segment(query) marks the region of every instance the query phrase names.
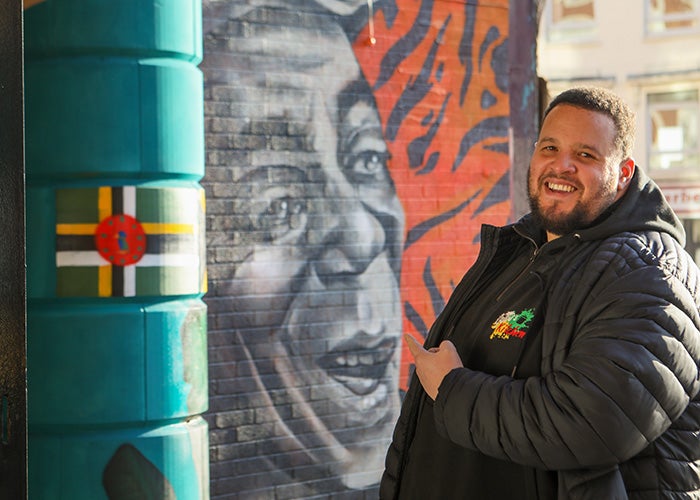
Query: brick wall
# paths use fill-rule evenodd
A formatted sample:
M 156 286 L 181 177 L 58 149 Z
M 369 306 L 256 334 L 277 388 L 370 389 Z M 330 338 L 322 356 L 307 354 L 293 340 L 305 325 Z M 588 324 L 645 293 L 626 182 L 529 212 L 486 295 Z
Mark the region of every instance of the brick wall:
M 241 2 L 205 0 L 203 14 L 207 169 L 203 183 L 207 193 L 209 343 L 211 498 L 377 498 L 377 484 L 409 370 L 401 333 L 423 336 L 463 273 L 476 256 L 480 223 L 505 224 L 511 213 L 508 146 L 509 110 L 507 72 L 508 0 L 421 3 L 399 0 L 373 4 L 371 23 L 367 5 L 323 0 L 253 7 Z

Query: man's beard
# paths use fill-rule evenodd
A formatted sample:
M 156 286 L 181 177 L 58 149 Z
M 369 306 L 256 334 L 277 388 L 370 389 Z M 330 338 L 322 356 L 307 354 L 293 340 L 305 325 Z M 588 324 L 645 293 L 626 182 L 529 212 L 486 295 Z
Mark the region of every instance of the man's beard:
M 569 213 L 551 216 L 543 212 L 539 205 L 538 200 L 532 193 L 528 193 L 528 198 L 531 211 L 536 223 L 546 231 L 559 236 L 571 233 L 576 230 L 586 228 L 590 223 L 589 218 L 582 205 L 578 205 Z M 555 210 L 554 206 L 551 211 Z
M 606 216 L 615 200 L 616 191 L 608 189 L 602 185 L 596 194 L 586 202 L 580 202 L 569 213 L 557 213 L 557 206 L 551 206 L 548 213 L 540 207 L 538 198 L 531 188 L 528 171 L 528 200 L 532 215 L 536 223 L 547 232 L 560 236 L 572 233 L 576 231 L 590 227 Z M 591 202 L 598 202 L 598 206 L 592 206 Z

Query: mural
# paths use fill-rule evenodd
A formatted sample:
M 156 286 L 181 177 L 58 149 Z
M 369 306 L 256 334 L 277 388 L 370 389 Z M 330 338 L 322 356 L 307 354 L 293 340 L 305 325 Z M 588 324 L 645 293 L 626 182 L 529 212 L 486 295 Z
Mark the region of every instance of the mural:
M 295 498 L 317 494 L 343 492 L 358 498 L 375 493 L 409 368 L 402 360 L 401 332 L 423 336 L 477 251 L 480 223 L 504 224 L 509 216 L 508 96 L 506 74 L 508 2 L 407 2 L 279 1 L 205 0 L 203 14 L 207 170 L 203 182 L 208 198 L 207 233 L 209 292 L 205 299 L 209 310 L 210 424 L 212 497 L 236 493 L 243 498 Z

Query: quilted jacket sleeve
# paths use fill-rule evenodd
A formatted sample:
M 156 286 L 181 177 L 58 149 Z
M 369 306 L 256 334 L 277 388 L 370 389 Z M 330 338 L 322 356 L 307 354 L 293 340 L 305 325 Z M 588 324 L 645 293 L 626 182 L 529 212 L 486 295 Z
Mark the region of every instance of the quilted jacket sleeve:
M 412 402 L 416 396 L 417 387 L 411 387 L 408 393 L 396 426 L 394 430 L 392 441 L 388 449 L 385 464 L 385 469 L 380 482 L 379 498 L 383 500 L 389 500 L 397 498 L 399 487 L 403 455 L 406 451 L 404 448 L 410 419 L 409 415 L 412 411 Z
M 533 466 L 559 470 L 614 466 L 634 456 L 664 432 L 684 411 L 699 389 L 700 331 L 697 267 L 670 241 L 660 240 L 648 242 L 622 240 L 606 243 L 586 264 L 569 271 L 552 291 L 543 330 L 543 376 L 520 379 L 492 376 L 466 368 L 453 370 L 443 381 L 435 405 L 435 417 L 438 430 L 455 443 L 491 456 Z

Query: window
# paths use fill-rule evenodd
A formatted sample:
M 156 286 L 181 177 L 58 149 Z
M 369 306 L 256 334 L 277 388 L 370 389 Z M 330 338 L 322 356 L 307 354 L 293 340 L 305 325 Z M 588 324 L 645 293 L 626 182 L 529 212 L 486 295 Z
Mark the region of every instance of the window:
M 693 256 L 696 263 L 700 266 L 700 219 L 682 219 L 683 224 L 686 232 L 686 245 L 685 249 Z
M 648 34 L 680 33 L 684 33 L 697 31 L 700 24 L 700 0 L 646 0 L 646 12 L 647 16 L 646 27 Z
M 700 109 L 697 89 L 672 92 L 648 93 L 647 98 L 648 165 L 651 173 L 655 174 L 672 173 L 676 175 L 691 174 L 697 172 L 700 167 L 700 143 L 699 139 Z
M 564 42 L 589 41 L 597 36 L 595 17 L 594 4 L 594 0 L 553 0 L 547 3 L 547 7 L 548 37 L 550 41 L 557 42 Z

